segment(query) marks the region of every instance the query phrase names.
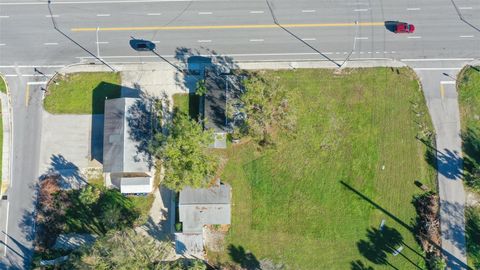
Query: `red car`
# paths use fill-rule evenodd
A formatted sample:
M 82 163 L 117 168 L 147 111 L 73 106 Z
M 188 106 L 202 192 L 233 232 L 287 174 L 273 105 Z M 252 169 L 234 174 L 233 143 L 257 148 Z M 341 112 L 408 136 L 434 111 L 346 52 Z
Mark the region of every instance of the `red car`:
M 415 26 L 412 24 L 410 24 L 402 22 L 398 22 L 395 27 L 395 33 L 413 33 L 415 29 Z

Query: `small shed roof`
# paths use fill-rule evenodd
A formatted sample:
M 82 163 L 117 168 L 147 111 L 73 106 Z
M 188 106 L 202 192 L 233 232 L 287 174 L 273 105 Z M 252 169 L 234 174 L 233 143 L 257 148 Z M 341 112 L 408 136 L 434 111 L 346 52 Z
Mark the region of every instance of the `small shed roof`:
M 189 233 L 197 232 L 202 232 L 203 226 L 209 224 L 230 224 L 231 213 L 230 198 L 231 200 L 230 190 L 230 186 L 226 184 L 223 184 L 206 189 L 195 189 L 188 187 L 184 189 L 180 192 L 179 207 L 179 219 L 183 224 L 183 231 Z
M 150 177 L 122 177 L 120 180 L 120 189 L 121 193 L 125 194 L 144 193 L 150 193 L 152 190 L 152 178 Z
M 104 130 L 104 141 L 103 158 L 104 172 L 115 172 L 119 173 L 128 172 L 132 173 L 137 172 L 150 172 L 149 158 L 143 150 L 145 146 L 145 142 L 150 136 L 151 129 L 147 128 L 149 119 L 149 107 L 145 100 L 137 98 L 119 98 L 105 101 Z
M 175 233 L 175 249 L 176 253 L 182 255 L 187 256 L 191 256 L 202 257 L 203 253 L 203 237 L 202 233 Z

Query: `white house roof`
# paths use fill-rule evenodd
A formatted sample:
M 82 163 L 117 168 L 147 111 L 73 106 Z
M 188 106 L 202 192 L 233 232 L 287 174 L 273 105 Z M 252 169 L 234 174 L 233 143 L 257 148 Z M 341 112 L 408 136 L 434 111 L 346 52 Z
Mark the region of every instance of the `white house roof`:
M 120 190 L 122 194 L 144 193 L 149 193 L 151 192 L 153 188 L 152 181 L 152 177 L 122 177 L 120 181 Z
M 151 135 L 151 129 L 148 127 L 150 119 L 149 114 L 149 107 L 144 100 L 137 98 L 120 98 L 105 100 L 104 130 L 104 139 L 103 158 L 104 172 L 121 173 L 150 172 L 150 159 L 147 155 L 145 149 L 145 143 Z

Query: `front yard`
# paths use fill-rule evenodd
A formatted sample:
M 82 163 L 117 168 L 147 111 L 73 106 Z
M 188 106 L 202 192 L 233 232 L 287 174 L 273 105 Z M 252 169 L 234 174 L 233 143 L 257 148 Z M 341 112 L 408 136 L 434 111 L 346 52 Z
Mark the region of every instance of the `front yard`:
M 316 69 L 301 69 L 293 71 L 267 71 L 265 76 L 278 76 L 293 96 L 292 105 L 297 111 L 297 129 L 294 138 L 280 134 L 275 148 L 259 152 L 253 143 L 249 142 L 229 147 L 225 154 L 229 158 L 223 172 L 222 180 L 231 184 L 233 192 L 232 211 L 232 223 L 224 253 L 208 253 L 211 260 L 224 263 L 234 261 L 245 266 L 258 265 L 259 261 L 266 258 L 276 263 L 282 263 L 293 269 L 365 269 L 370 266 L 380 269 L 423 269 L 425 265 L 422 251 L 412 232 L 416 215 L 412 202 L 413 195 L 423 193 L 414 183 L 416 179 L 435 190 L 435 165 L 430 165 L 425 145 L 417 137 L 428 143 L 432 138 L 427 135 L 432 129 L 422 93 L 413 72 L 408 69 L 373 68 L 348 70 L 342 75 L 335 75 L 332 70 Z M 381 248 L 384 244 L 405 248 L 398 256 L 392 255 L 391 249 Z M 386 222 L 383 230 L 379 228 L 384 218 Z

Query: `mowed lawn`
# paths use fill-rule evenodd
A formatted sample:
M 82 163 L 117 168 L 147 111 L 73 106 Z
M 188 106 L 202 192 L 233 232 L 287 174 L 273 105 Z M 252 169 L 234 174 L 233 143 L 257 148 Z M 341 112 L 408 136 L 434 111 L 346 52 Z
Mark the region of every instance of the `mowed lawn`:
M 412 269 L 425 268 L 421 250 L 410 230 L 416 214 L 411 202 L 414 195 L 422 192 L 414 183 L 417 179 L 435 189 L 435 170 L 425 160 L 426 147 L 416 137 L 424 125 L 431 130 L 431 124 L 421 91 L 412 70 L 406 69 L 374 68 L 366 69 L 345 70 L 343 75 L 335 75 L 332 70 L 318 69 L 300 69 L 293 71 L 268 71 L 266 76 L 278 76 L 283 84 L 291 91 L 293 98 L 292 106 L 297 109 L 298 127 L 294 137 L 280 136 L 277 147 L 260 153 L 249 143 L 233 146 L 227 150 L 228 161 L 221 180 L 231 183 L 233 189 L 232 224 L 227 240 L 227 245 L 234 248 L 226 248 L 224 254 L 209 253 L 212 260 L 225 261 L 232 260 L 251 265 L 264 258 L 285 264 L 291 269 L 357 269 L 353 265 L 371 266 L 377 269 Z M 383 219 L 387 220 L 385 225 L 398 231 L 404 244 L 401 255 L 394 256 L 389 252 L 376 251 L 379 247 L 374 236 L 367 238 L 367 230 L 376 231 Z M 254 257 L 243 256 L 240 247 L 252 253 Z M 236 250 L 235 254 L 229 254 L 229 250 Z M 352 188 L 348 190 L 342 181 Z
M 458 89 L 462 131 L 464 164 L 465 174 L 464 179 L 470 190 L 480 195 L 480 181 L 475 174 L 478 174 L 477 170 L 480 169 L 480 80 L 480 66 L 478 67 L 468 67 L 462 71 L 458 77 L 459 81 Z M 480 206 L 469 208 L 466 211 L 467 252 L 469 265 L 476 268 L 480 268 Z
M 104 110 L 104 105 L 105 99 L 118 98 L 121 94 L 121 78 L 119 73 L 109 72 L 81 72 L 64 75 L 54 78 L 58 84 L 53 83 L 49 85 L 46 97 L 44 101 L 44 107 L 46 111 L 55 114 L 103 114 Z

